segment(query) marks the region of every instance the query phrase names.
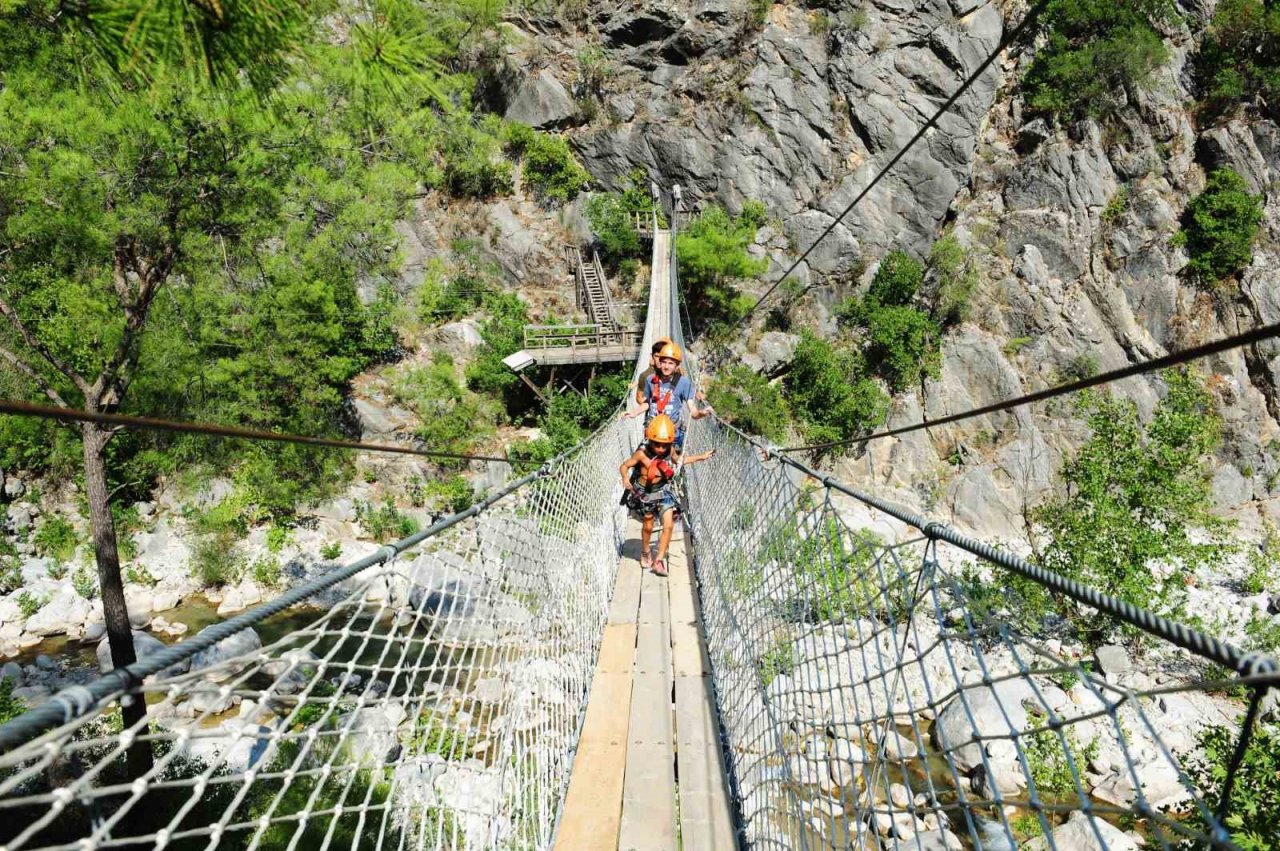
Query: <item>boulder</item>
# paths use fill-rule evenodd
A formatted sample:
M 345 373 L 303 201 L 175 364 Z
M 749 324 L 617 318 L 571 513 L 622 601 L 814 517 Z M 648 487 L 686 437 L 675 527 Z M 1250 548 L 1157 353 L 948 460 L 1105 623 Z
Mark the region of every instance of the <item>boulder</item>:
M 794 355 L 799 339 L 798 335 L 774 331 L 768 331 L 761 337 L 757 350 L 764 366 L 765 371 L 771 373 L 776 369 L 790 361 Z
M 1098 648 L 1095 653 L 1095 658 L 1101 672 L 1108 675 L 1118 675 L 1128 673 L 1133 670 L 1133 663 L 1125 649 L 1117 645 L 1105 645 Z
M 134 630 L 132 634 L 133 644 L 136 657 L 140 661 L 166 648 L 165 644 L 147 633 Z M 108 637 L 104 636 L 99 643 L 96 652 L 99 668 L 104 673 L 110 672 L 114 667 L 111 656 Z M 160 672 L 161 676 L 168 676 L 186 672 L 190 667 L 190 660 L 184 660 Z
M 254 656 L 262 647 L 262 642 L 258 634 L 250 627 L 228 637 L 210 647 L 195 654 L 191 659 L 191 670 L 218 668 L 205 674 L 211 679 L 220 680 L 229 679 L 247 667 L 254 661 Z M 208 627 L 198 635 L 214 627 Z
M 9 500 L 15 500 L 24 496 L 27 490 L 24 481 L 13 476 L 10 476 L 4 479 L 3 490 L 4 497 Z
M 30 530 L 33 524 L 33 515 L 28 505 L 10 505 L 6 513 L 5 529 L 9 532 L 16 535 L 25 533 Z
M 342 716 L 338 719 L 338 728 L 350 730 L 344 741 L 348 757 L 355 763 L 380 765 L 389 763 L 401 747 L 400 730 L 408 715 L 402 704 L 396 701 L 389 701 L 377 706 L 360 709 Z
M 81 626 L 89 616 L 92 605 L 71 588 L 62 588 L 42 607 L 26 621 L 25 627 L 26 631 L 37 635 L 46 636 L 64 633 L 71 628 Z
M 436 333 L 436 344 L 456 360 L 466 359 L 484 342 L 476 323 L 469 320 L 461 320 L 444 324 Z
M 517 121 L 538 129 L 544 129 L 562 126 L 569 122 L 576 113 L 576 106 L 572 98 L 561 83 L 549 69 L 544 69 L 524 80 L 510 102 L 503 118 L 511 121 Z
M 1012 740 L 1000 737 L 1022 732 L 1028 727 L 1028 717 L 1022 701 L 1034 698 L 1030 687 L 1021 680 L 1006 680 L 992 685 L 967 689 L 947 704 L 939 715 L 934 728 L 934 736 L 938 747 L 948 751 L 959 769 L 967 772 L 983 765 L 982 771 L 989 772 L 987 780 L 1002 792 L 1013 793 L 1027 785 Z M 994 738 L 977 741 L 978 736 Z
M 1129 835 L 1105 821 L 1077 811 L 1072 813 L 1067 822 L 1054 829 L 1051 834 L 1052 844 L 1042 835 L 1023 845 L 1021 851 L 1047 851 L 1051 848 L 1068 849 L 1075 851 L 1138 851 L 1139 846 Z M 1102 843 L 1098 842 L 1101 835 Z
M 20 686 L 23 682 L 23 671 L 20 664 L 11 661 L 4 664 L 0 669 L 0 678 L 7 679 L 11 681 L 15 686 Z

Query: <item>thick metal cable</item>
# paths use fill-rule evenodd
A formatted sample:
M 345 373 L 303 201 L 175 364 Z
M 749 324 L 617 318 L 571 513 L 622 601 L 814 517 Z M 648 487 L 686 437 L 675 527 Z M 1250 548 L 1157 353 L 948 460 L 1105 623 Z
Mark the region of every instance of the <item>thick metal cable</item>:
M 0 414 L 37 417 L 69 422 L 90 422 L 145 430 L 194 434 L 215 437 L 243 439 L 266 442 L 277 442 L 386 453 L 406 454 L 415 456 L 498 462 L 516 465 L 537 463 L 514 458 L 478 455 L 419 449 L 408 446 L 369 443 L 265 431 L 212 424 L 187 422 L 113 413 L 93 412 L 77 409 L 30 403 L 17 400 L 0 400 Z
M 1149 360 L 1043 390 L 931 420 L 874 432 L 852 439 L 774 449 L 778 452 L 820 451 L 909 433 L 1013 409 L 1135 376 L 1173 367 L 1227 351 L 1280 337 L 1280 323 L 1275 323 Z
M 617 500 L 617 462 L 633 447 L 635 422 L 616 419 L 547 469 L 513 483 L 481 503 L 351 564 L 303 583 L 279 599 L 202 632 L 180 645 L 142 653 L 139 662 L 82 690 L 67 690 L 0 731 L 10 750 L 0 757 L 0 845 L 8 849 L 82 849 L 133 846 L 235 848 L 424 848 L 541 847 L 547 845 L 566 785 L 626 520 Z M 156 763 L 144 777 L 128 776 L 124 756 L 135 741 L 148 744 Z M 146 722 L 121 730 L 118 704 L 129 697 L 147 702 Z M 302 599 L 319 608 L 289 608 Z
M 1234 848 L 1211 803 L 1181 768 L 1198 749 L 1196 722 L 1183 707 L 1211 708 L 1204 681 L 1156 685 L 1148 674 L 1101 676 L 1049 644 L 1020 633 L 1000 578 L 1007 568 L 1094 606 L 1112 606 L 1107 599 L 927 520 L 834 481 L 710 417 L 691 424 L 689 452 L 717 450 L 714 458 L 687 471 L 689 510 L 708 646 L 747 848 L 1036 848 L 1058 849 L 1130 847 L 1123 830 L 1136 831 L 1149 848 L 1175 849 L 1188 840 L 1208 848 Z M 1275 684 L 1275 660 L 1247 654 L 1193 630 L 1117 605 L 1116 612 L 1170 642 L 1244 674 L 1235 683 Z M 851 525 L 837 501 L 848 498 L 923 531 L 925 540 L 894 544 L 884 523 Z M 1242 732 L 1238 751 L 1247 745 L 1248 727 L 1229 710 L 1218 709 L 1219 724 Z
M 1030 7 L 1020 23 L 1011 30 L 1007 31 L 998 45 L 915 133 L 873 177 L 870 181 L 813 241 L 809 246 L 751 307 L 735 325 L 745 324 L 759 306 L 780 286 L 809 255 L 834 229 L 871 191 L 929 130 L 935 127 L 940 119 L 971 86 L 978 80 L 1004 51 L 1025 34 L 1048 5 L 1048 0 L 1040 0 Z

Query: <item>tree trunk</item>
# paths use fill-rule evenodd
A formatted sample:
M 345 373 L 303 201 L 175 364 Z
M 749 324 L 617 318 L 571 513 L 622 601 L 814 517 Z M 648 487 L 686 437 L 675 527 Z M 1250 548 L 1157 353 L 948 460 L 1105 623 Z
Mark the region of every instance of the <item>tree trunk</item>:
M 105 624 L 114 668 L 118 669 L 135 662 L 136 658 L 122 581 L 114 521 L 110 508 L 106 477 L 105 450 L 111 434 L 95 423 L 84 423 L 82 427 L 84 458 L 84 476 Z M 133 743 L 128 752 L 129 777 L 139 777 L 152 767 L 152 757 L 149 741 Z M 145 719 L 145 699 L 140 693 L 122 699 L 122 712 L 125 729 L 132 729 Z M 137 732 L 145 734 L 147 730 L 143 726 Z

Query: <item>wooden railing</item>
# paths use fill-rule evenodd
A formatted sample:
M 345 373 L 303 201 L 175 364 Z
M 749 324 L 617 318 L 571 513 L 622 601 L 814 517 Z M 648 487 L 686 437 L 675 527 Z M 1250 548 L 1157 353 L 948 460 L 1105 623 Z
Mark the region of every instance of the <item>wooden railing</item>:
M 569 324 L 565 325 L 525 325 L 524 330 L 524 350 L 532 350 L 553 348 L 584 349 L 594 349 L 609 346 L 640 347 L 644 331 L 643 327 L 628 327 L 615 330 L 603 329 L 599 324 Z

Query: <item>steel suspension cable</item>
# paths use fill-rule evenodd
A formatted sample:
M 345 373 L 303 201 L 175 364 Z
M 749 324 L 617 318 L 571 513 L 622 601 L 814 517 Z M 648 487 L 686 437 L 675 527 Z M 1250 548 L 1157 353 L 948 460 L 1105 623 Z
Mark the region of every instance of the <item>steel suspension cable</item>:
M 323 447 L 412 455 L 416 456 L 497 462 L 533 466 L 542 462 L 507 457 L 476 455 L 385 444 L 379 444 L 266 431 L 218 425 L 121 414 L 89 411 L 5 399 L 0 401 L 0 414 L 34 417 L 72 422 L 88 422 L 144 430 L 193 434 L 216 437 L 299 444 Z
M 1183 364 L 1219 353 L 1280 337 L 1280 323 L 1275 323 L 1160 357 L 1064 384 L 935 419 L 875 432 L 859 437 L 836 441 L 774 449 L 775 452 L 817 451 L 900 435 L 1004 411 L 1069 394 L 1123 379 Z
M 248 611 L 216 624 L 187 640 L 167 647 L 123 668 L 116 669 L 85 686 L 73 686 L 0 727 L 0 752 L 30 741 L 36 735 L 77 718 L 94 708 L 98 702 L 123 691 L 128 691 L 147 677 L 171 667 L 235 634 L 255 625 L 375 565 L 383 563 L 416 545 L 472 517 L 545 474 L 545 469 L 526 475 L 466 509 L 444 518 L 425 529 L 382 547 L 369 556 L 328 572 Z
M 1012 571 L 1048 589 L 1065 595 L 1202 657 L 1251 679 L 1251 684 L 1280 685 L 1280 662 L 1266 654 L 1244 651 L 1228 643 L 1070 579 L 985 543 L 959 533 L 945 524 L 914 513 L 892 503 L 844 484 L 829 475 L 778 452 L 754 437 L 716 417 L 719 422 L 758 449 L 817 481 L 825 487 L 851 497 L 921 531 L 931 539 L 942 540 L 983 559 Z
M 916 132 L 873 177 L 869 182 L 812 242 L 809 246 L 734 325 L 740 325 L 746 322 L 756 310 L 795 270 L 834 229 L 878 184 L 887 174 L 929 130 L 935 127 L 940 119 L 973 84 L 977 81 L 1003 52 L 1026 33 L 1048 5 L 1048 0 L 1039 0 L 1028 11 L 1020 23 L 1006 33 L 997 46 L 978 66 Z

